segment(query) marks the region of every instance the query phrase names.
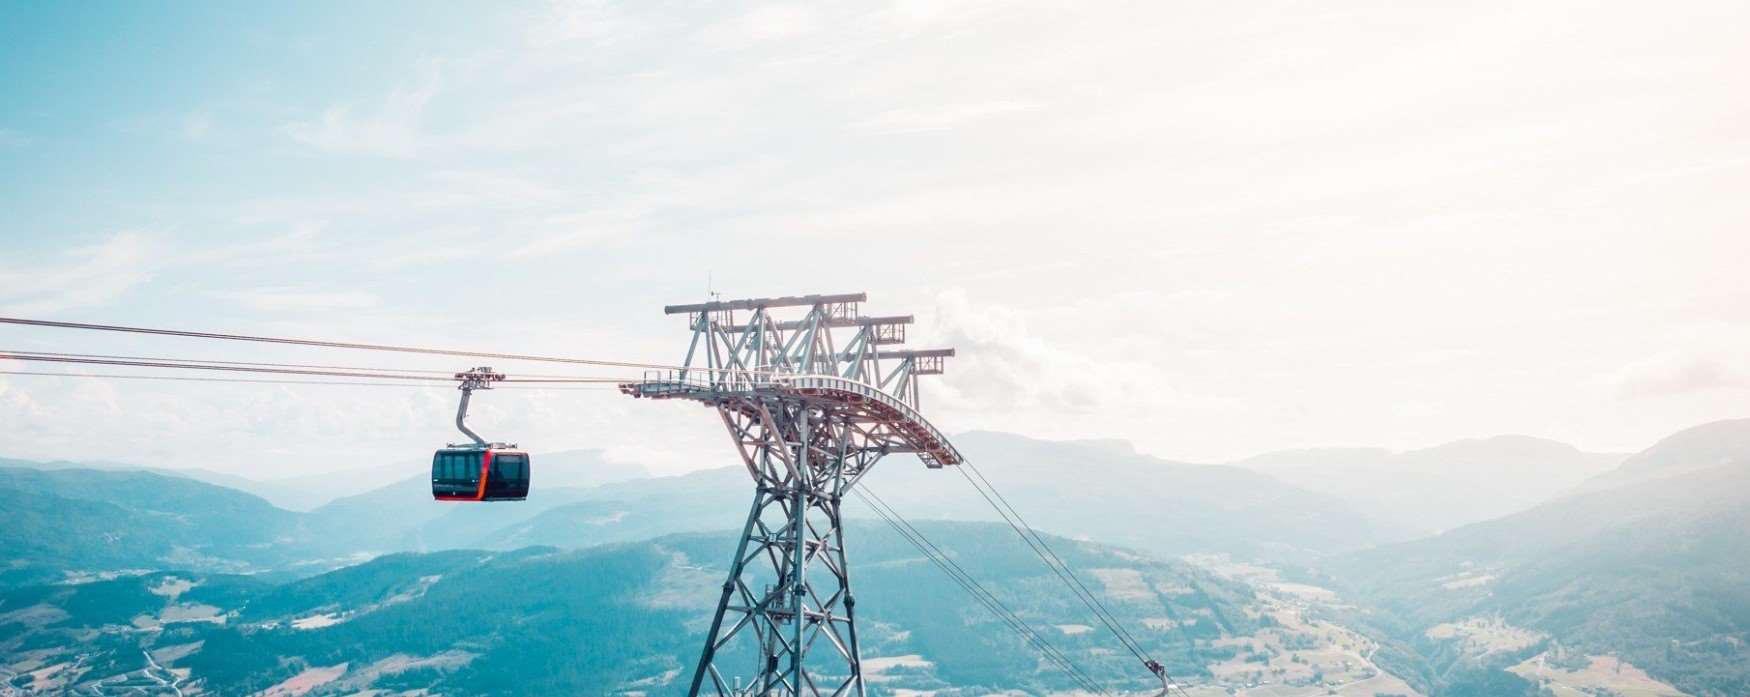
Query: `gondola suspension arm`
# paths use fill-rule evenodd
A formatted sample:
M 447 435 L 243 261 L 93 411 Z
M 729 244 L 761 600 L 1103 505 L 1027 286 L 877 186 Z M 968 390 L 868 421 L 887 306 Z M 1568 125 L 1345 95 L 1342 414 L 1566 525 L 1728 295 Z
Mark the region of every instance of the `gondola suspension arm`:
M 495 372 L 489 367 L 478 367 L 454 375 L 460 382 L 459 388 L 462 392 L 455 422 L 457 428 L 477 445 L 483 447 L 489 446 L 488 442 L 467 427 L 465 420 L 472 392 L 477 389 L 492 389 L 491 383 L 505 380 L 505 374 Z

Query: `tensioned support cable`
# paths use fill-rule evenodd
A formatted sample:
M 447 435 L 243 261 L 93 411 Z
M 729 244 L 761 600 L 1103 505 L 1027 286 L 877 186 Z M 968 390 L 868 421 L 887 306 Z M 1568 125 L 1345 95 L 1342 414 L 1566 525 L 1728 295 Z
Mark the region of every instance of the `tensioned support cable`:
M 77 364 L 250 373 L 357 378 L 442 383 L 452 383 L 459 379 L 456 375 L 409 374 L 388 369 L 362 368 L 343 370 L 309 369 L 272 367 L 285 364 L 254 364 L 235 362 L 188 361 L 177 359 L 126 360 L 122 359 L 81 357 L 76 354 L 50 354 L 39 352 L 0 351 L 0 360 L 9 360 Z M 603 377 L 546 378 L 506 378 L 502 382 L 524 384 L 586 384 L 609 385 L 623 382 L 625 378 Z M 423 374 L 431 371 L 416 371 Z
M 1025 641 L 1034 645 L 1042 657 L 1066 673 L 1084 689 L 1097 694 L 1110 694 L 1075 664 L 1072 660 L 1024 621 L 1011 609 L 955 562 L 938 546 L 877 495 L 865 487 L 852 491 L 903 538 L 946 574 L 953 581 L 982 604 Z
M 0 370 L 0 375 L 8 375 L 32 377 L 55 377 L 93 379 L 112 379 L 181 382 L 281 385 L 353 386 L 425 389 L 445 388 L 446 384 L 384 381 L 357 381 L 202 377 L 164 375 L 33 371 Z M 508 390 L 543 391 L 618 391 L 617 387 L 606 384 L 575 386 L 519 385 L 502 386 L 495 389 Z
M 1150 656 L 1112 611 L 1077 577 L 1073 570 L 1051 547 L 1044 537 L 1023 518 L 1019 512 L 970 461 L 965 461 L 960 473 L 1040 559 L 1122 644 L 1158 678 L 1163 682 L 1163 694 L 1175 690 L 1182 696 L 1184 691 L 1159 662 Z
M 332 348 L 480 358 L 648 369 L 680 369 L 684 366 L 662 364 L 560 357 L 510 353 L 489 352 L 366 343 L 193 331 L 105 324 L 71 322 L 8 317 L 0 317 L 0 324 L 55 328 L 90 330 L 168 336 Z M 753 371 L 722 371 L 717 372 L 757 372 Z

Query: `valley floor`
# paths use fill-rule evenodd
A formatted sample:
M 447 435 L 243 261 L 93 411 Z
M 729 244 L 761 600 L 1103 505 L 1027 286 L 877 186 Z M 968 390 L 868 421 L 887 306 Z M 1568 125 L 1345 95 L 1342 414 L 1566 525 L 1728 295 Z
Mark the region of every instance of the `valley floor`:
M 1418 691 L 1372 662 L 1378 647 L 1371 639 L 1338 624 L 1312 617 L 1316 609 L 1338 603 L 1338 597 L 1328 589 L 1282 581 L 1276 571 L 1216 555 L 1193 556 L 1189 561 L 1223 577 L 1250 585 L 1259 601 L 1252 610 L 1271 617 L 1277 626 L 1246 637 L 1225 639 L 1221 642 L 1243 649 L 1241 655 L 1211 667 L 1215 682 L 1186 689 L 1190 697 L 1313 697 L 1317 695 L 1340 695 L 1344 697 L 1373 697 L 1377 695 L 1422 696 Z

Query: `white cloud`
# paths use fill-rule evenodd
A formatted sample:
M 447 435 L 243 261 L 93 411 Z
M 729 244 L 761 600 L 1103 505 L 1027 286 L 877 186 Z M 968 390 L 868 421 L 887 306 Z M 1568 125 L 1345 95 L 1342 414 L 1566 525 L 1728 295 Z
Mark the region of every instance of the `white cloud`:
M 642 27 L 641 23 L 630 18 L 619 4 L 605 0 L 551 0 L 543 11 L 539 12 L 529 24 L 528 37 L 529 42 L 538 47 L 575 41 L 582 41 L 597 45 L 607 45 L 633 38 Z
M 29 420 L 43 416 L 44 412 L 42 405 L 27 392 L 11 383 L 8 379 L 0 377 L 0 414 L 4 414 L 6 423 L 14 425 L 25 423 Z M 7 366 L 7 370 L 22 370 L 28 367 L 18 362 L 8 361 L 0 361 L 0 366 Z
M 758 7 L 724 21 L 705 27 L 699 35 L 708 43 L 729 48 L 742 48 L 766 42 L 797 37 L 815 31 L 818 21 L 813 10 L 805 5 L 768 5 Z
M 361 291 L 347 291 L 325 290 L 303 287 L 268 287 L 237 291 L 221 292 L 218 296 L 252 309 L 264 312 L 296 312 L 367 309 L 379 306 L 382 300 L 374 294 Z
M 1093 355 L 1074 351 L 1033 329 L 1019 310 L 993 304 L 974 304 L 963 290 L 955 289 L 939 294 L 934 313 L 921 318 L 917 334 L 927 340 L 918 347 L 948 346 L 958 350 L 942 380 L 945 408 L 984 414 L 1038 411 L 1062 414 L 1090 414 L 1119 409 L 1167 408 L 1186 402 L 1156 365 L 1117 355 Z
M 371 268 L 381 272 L 390 272 L 408 268 L 425 267 L 480 256 L 483 252 L 473 247 L 456 246 L 452 247 L 435 247 L 420 249 L 393 256 L 377 258 L 372 261 Z
M 1750 323 L 1732 313 L 1725 313 L 1719 316 L 1645 327 L 1641 333 L 1660 348 L 1612 370 L 1600 371 L 1590 379 L 1591 386 L 1608 390 L 1620 398 L 1688 397 L 1695 400 L 1730 399 L 1729 395 L 1706 396 L 1702 394 L 1750 387 Z
M 189 140 L 201 140 L 212 131 L 213 124 L 213 117 L 211 113 L 203 110 L 188 115 L 184 120 L 182 126 L 182 135 Z
M 374 110 L 362 114 L 352 104 L 329 107 L 318 119 L 287 124 L 283 130 L 295 140 L 328 153 L 369 155 L 398 158 L 413 158 L 422 150 L 422 124 L 425 111 L 440 89 L 439 71 L 435 65 L 426 69 L 424 78 L 417 86 L 396 88 L 390 92 Z
M 142 232 L 130 231 L 116 234 L 99 243 L 72 248 L 65 253 L 62 263 L 19 264 L 15 261 L 0 267 L 0 310 L 16 315 L 40 315 L 57 313 L 70 309 L 104 305 L 114 301 L 130 290 L 150 280 L 161 263 L 154 244 Z
M 563 201 L 563 193 L 554 187 L 537 181 L 502 172 L 446 170 L 432 173 L 428 178 L 436 185 L 432 188 L 410 194 L 413 205 L 432 208 L 459 207 L 506 209 L 529 208 Z
M 886 111 L 852 125 L 855 129 L 883 133 L 905 133 L 949 130 L 1003 116 L 1036 111 L 1041 107 L 1035 103 L 1012 101 L 990 101 L 975 103 L 955 104 L 931 107 L 905 108 Z
M 1719 389 L 1750 387 L 1750 375 L 1720 358 L 1700 354 L 1692 350 L 1670 352 L 1630 364 L 1614 375 L 1611 380 L 1620 395 L 1627 397 L 1656 397 Z
M 30 145 L 32 140 L 22 132 L 10 128 L 0 127 L 0 148 L 21 148 Z
M 525 242 L 509 251 L 506 256 L 512 259 L 540 257 L 569 252 L 598 245 L 609 240 L 626 238 L 638 233 L 644 212 L 637 209 L 601 209 L 576 213 L 551 216 L 539 221 L 536 232 Z

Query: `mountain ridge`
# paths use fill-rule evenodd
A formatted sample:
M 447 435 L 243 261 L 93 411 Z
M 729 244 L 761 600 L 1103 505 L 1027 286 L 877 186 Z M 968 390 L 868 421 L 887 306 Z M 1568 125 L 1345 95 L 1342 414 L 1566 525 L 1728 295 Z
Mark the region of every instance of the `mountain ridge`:
M 1234 465 L 1269 474 L 1294 485 L 1338 497 L 1410 531 L 1426 534 L 1503 516 L 1567 494 L 1590 479 L 1619 465 L 1626 455 L 1587 452 L 1560 441 L 1524 435 L 1501 435 L 1452 441 L 1429 447 L 1398 451 L 1381 448 L 1316 448 L 1269 452 L 1234 461 Z

